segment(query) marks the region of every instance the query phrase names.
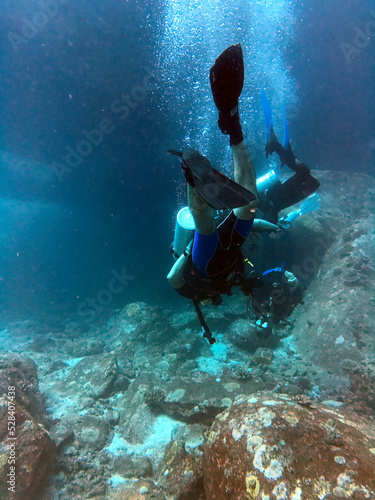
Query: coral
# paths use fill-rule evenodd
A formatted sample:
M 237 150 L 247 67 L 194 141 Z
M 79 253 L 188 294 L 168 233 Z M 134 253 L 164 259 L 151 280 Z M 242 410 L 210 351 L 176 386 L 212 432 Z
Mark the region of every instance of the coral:
M 142 315 L 142 317 L 145 313 L 145 304 L 142 302 L 133 302 L 135 303 L 131 303 L 126 306 L 125 311 L 128 317 L 133 317 Z
M 146 392 L 144 396 L 144 402 L 145 402 L 147 406 L 151 411 L 160 410 L 160 406 L 165 400 L 165 394 L 163 390 L 159 388 L 154 388 L 151 390 Z
M 249 380 L 252 376 L 250 371 L 245 367 L 240 366 L 234 371 L 233 375 L 236 379 L 241 380 Z
M 248 474 L 246 477 L 246 492 L 248 496 L 249 499 L 256 499 L 259 494 L 260 488 L 260 486 L 258 478 L 253 474 Z

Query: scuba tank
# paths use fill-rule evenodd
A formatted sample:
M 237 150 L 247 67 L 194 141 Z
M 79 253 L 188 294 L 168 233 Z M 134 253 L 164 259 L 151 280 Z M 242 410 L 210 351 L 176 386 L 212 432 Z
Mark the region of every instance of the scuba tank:
M 171 246 L 171 252 L 176 261 L 184 251 L 190 242 L 194 237 L 195 225 L 193 217 L 189 208 L 184 206 L 178 213 L 176 218 L 176 222 L 174 236 L 174 240 Z M 219 211 L 213 210 L 214 217 L 218 225 L 223 220 L 224 220 L 230 210 L 217 210 Z
M 173 255 L 176 260 L 182 255 L 190 241 L 193 239 L 194 235 L 195 226 L 193 217 L 188 207 L 184 207 L 180 209 L 177 215 L 174 235 L 174 239 L 171 250 Z
M 261 200 L 266 194 L 268 190 L 276 186 L 277 185 L 281 185 L 281 183 L 275 171 L 271 170 L 266 174 L 256 179 L 256 183 L 258 194 L 259 200 Z

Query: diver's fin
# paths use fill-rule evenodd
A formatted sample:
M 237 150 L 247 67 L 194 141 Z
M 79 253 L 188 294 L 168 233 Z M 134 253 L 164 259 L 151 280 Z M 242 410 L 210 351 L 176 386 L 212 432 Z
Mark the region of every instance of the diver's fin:
M 273 126 L 274 125 L 271 125 L 270 132 L 270 136 L 266 143 L 265 150 L 265 152 L 266 158 L 275 152 L 278 154 L 281 160 L 283 166 L 285 162 L 283 161 L 284 149 L 278 140 L 274 131 Z
M 283 218 L 283 222 L 284 221 L 288 223 L 294 222 L 298 218 L 303 215 L 314 212 L 320 208 L 321 199 L 318 193 L 314 193 L 307 198 L 297 210 L 290 212 L 287 216 Z
M 287 149 L 290 144 L 290 139 L 289 126 L 287 121 L 287 117 L 286 113 L 285 106 L 283 106 L 283 120 L 284 132 L 284 136 L 283 145 L 284 149 Z
M 266 139 L 265 154 L 267 159 L 271 155 L 275 152 L 281 157 L 283 154 L 283 147 L 279 142 L 274 131 L 274 127 L 272 113 L 270 105 L 267 96 L 263 90 L 260 92 L 261 96 L 262 106 L 265 120 L 266 128 Z
M 210 80 L 212 92 L 216 106 L 221 113 L 233 115 L 237 113 L 238 109 L 238 100 L 242 90 L 244 82 L 244 66 L 242 48 L 240 44 L 236 44 L 229 47 L 221 53 L 210 70 Z
M 232 209 L 247 205 L 256 198 L 254 194 L 232 180 L 212 167 L 208 159 L 197 151 L 192 149 L 188 149 L 183 152 L 182 160 L 184 169 L 188 168 L 192 174 L 194 182 L 194 186 L 202 198 L 213 208 L 217 210 Z
M 262 105 L 266 124 L 266 141 L 265 152 L 266 158 L 276 152 L 280 158 L 281 166 L 287 165 L 292 170 L 297 173 L 307 174 L 310 170 L 308 167 L 297 160 L 291 146 L 289 128 L 285 108 L 283 105 L 283 114 L 284 136 L 283 145 L 281 145 L 276 136 L 274 129 L 271 107 L 264 91 L 262 89 L 261 94 Z
M 271 108 L 268 100 L 264 91 L 262 90 L 261 89 L 260 96 L 261 94 L 261 99 L 263 111 L 266 125 L 266 141 L 267 143 L 270 139 L 271 135 L 271 126 L 273 129 L 273 121 Z
M 310 195 L 302 204 L 299 210 L 301 216 L 309 213 L 311 213 L 319 209 L 320 209 L 320 205 L 321 199 L 320 195 L 317 193 L 313 193 L 315 194 Z
M 170 149 L 169 148 L 168 153 L 169 153 L 176 156 L 182 157 L 183 155 L 183 153 L 182 152 Z
M 282 155 L 279 155 L 283 166 L 285 164 L 295 172 L 301 171 L 300 172 L 304 170 L 304 168 L 298 168 L 296 161 L 296 157 L 292 149 L 290 141 L 290 135 L 285 106 L 283 106 L 283 121 L 284 133 L 283 146 L 284 150 Z

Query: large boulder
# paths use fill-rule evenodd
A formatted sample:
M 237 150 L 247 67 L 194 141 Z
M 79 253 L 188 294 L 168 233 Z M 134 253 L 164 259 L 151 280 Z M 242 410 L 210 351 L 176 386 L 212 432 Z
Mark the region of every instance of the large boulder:
M 45 403 L 44 398 L 39 391 L 39 387 L 37 371 L 37 367 L 33 360 L 27 357 L 19 355 L 15 353 L 0 353 L 0 394 L 8 394 L 8 386 L 14 386 L 18 403 L 34 417 L 40 422 L 44 421 L 45 409 Z
M 316 274 L 305 296 L 305 303 L 295 315 L 294 337 L 299 353 L 304 357 L 310 358 L 316 365 L 334 374 L 343 375 L 342 360 L 350 360 L 357 363 L 371 359 L 375 348 L 375 339 L 373 334 L 375 327 L 374 305 L 375 287 L 375 269 L 373 264 L 375 257 L 374 213 L 375 209 L 375 180 L 367 176 L 355 176 L 343 186 L 335 174 L 325 172 L 322 181 L 330 194 L 323 197 L 322 209 L 317 216 L 331 221 L 333 239 L 328 245 L 326 239 L 318 237 L 312 242 L 309 255 L 304 259 L 299 267 L 300 275 Z
M 34 500 L 42 497 L 44 490 L 48 484 L 50 476 L 53 470 L 56 453 L 56 447 L 43 425 L 46 423 L 44 402 L 39 392 L 36 367 L 31 359 L 12 354 L 2 354 L 0 364 L 0 388 L 3 395 L 0 399 L 0 498 L 11 498 L 15 500 Z M 11 426 L 14 421 L 15 427 Z
M 292 500 L 301 499 L 350 498 L 354 500 L 375 498 L 375 430 L 370 422 L 346 415 L 331 407 L 305 402 L 300 404 L 288 396 L 265 393 L 259 393 L 240 402 L 217 417 L 209 432 L 203 455 L 203 475 L 206 500 L 249 499 L 259 500 L 266 499 Z

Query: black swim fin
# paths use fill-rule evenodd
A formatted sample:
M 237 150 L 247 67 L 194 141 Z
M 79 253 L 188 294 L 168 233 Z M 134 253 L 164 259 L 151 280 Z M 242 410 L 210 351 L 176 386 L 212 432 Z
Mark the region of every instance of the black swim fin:
M 271 155 L 275 152 L 279 155 L 283 165 L 283 159 L 281 158 L 284 153 L 283 146 L 279 142 L 274 131 L 274 125 L 273 120 L 272 113 L 269 101 L 264 91 L 262 89 L 260 93 L 261 97 L 262 105 L 265 120 L 266 128 L 266 139 L 265 154 L 267 159 Z
M 283 146 L 278 140 L 274 131 L 274 127 L 271 108 L 265 92 L 262 89 L 261 94 L 261 98 L 266 126 L 266 139 L 265 154 L 266 158 L 276 152 L 280 158 L 281 166 L 287 165 L 292 170 L 297 173 L 306 174 L 311 170 L 306 165 L 301 163 L 296 157 L 292 149 L 290 142 L 290 136 L 285 107 L 283 107 L 283 115 L 284 135 Z
M 232 116 L 238 112 L 238 100 L 242 90 L 244 82 L 244 66 L 242 48 L 240 44 L 236 44 L 229 47 L 221 53 L 210 70 L 210 80 L 212 92 L 215 104 L 219 111 L 224 114 L 229 114 Z
M 186 149 L 182 155 L 182 169 L 188 169 L 191 171 L 195 187 L 202 198 L 213 208 L 217 210 L 232 209 L 247 205 L 256 198 L 255 195 L 223 174 L 213 168 L 208 159 L 197 151 L 193 149 Z

